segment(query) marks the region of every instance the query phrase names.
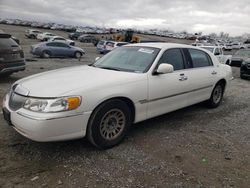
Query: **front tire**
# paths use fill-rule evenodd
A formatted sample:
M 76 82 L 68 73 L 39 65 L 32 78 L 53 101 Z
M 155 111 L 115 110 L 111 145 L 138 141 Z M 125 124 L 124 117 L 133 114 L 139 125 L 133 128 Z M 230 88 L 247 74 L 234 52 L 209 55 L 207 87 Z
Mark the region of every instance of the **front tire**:
M 216 84 L 213 90 L 209 100 L 207 100 L 207 106 L 210 108 L 215 108 L 219 106 L 223 98 L 224 90 L 225 85 L 221 82 L 220 82 Z
M 95 146 L 99 148 L 104 149 L 110 148 L 118 144 L 124 139 L 128 132 L 129 128 L 131 124 L 131 112 L 127 104 L 121 100 L 115 99 L 106 102 L 102 104 L 94 110 L 94 111 L 91 117 L 88 125 L 87 136 L 89 141 Z
M 74 56 L 76 57 L 74 58 L 80 59 L 82 57 L 82 53 L 80 52 L 75 52 Z

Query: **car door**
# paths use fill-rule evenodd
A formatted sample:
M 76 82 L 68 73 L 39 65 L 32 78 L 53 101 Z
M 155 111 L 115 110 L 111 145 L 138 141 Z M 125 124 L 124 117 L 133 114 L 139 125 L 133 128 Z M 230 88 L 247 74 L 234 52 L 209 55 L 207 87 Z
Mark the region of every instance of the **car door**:
M 72 52 L 72 51 L 69 45 L 65 43 L 61 42 L 58 42 L 58 55 L 64 57 L 66 57 L 71 56 Z
M 185 52 L 185 56 L 189 63 L 190 67 L 188 70 L 187 77 L 189 85 L 189 93 L 187 101 L 188 101 L 188 105 L 194 104 L 205 100 L 210 98 L 210 96 L 217 79 L 217 71 L 215 66 L 214 66 L 212 61 L 210 55 L 203 51 L 198 49 L 185 49 L 184 52 Z
M 188 94 L 186 93 L 189 89 L 189 82 L 186 77 L 186 74 L 188 70 L 186 66 L 183 53 L 181 49 L 176 48 L 174 49 L 169 49 L 164 52 L 158 63 L 157 67 L 163 63 L 167 63 L 173 65 L 174 69 L 173 73 L 161 74 L 150 74 L 148 78 L 148 109 L 147 114 L 148 118 L 152 117 L 172 111 L 186 106 L 187 102 L 187 98 Z
M 58 47 L 56 42 L 47 42 L 46 45 L 46 49 L 45 50 L 49 51 L 51 54 L 51 56 L 58 56 Z

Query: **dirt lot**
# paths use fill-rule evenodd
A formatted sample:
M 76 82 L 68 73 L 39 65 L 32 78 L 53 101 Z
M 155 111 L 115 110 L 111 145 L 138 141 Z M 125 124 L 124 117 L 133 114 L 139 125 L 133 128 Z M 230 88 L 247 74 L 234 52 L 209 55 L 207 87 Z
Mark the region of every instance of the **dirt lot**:
M 216 109 L 208 109 L 201 104 L 196 105 L 137 124 L 132 127 L 128 136 L 121 145 L 108 150 L 101 151 L 91 146 L 86 139 L 65 142 L 45 143 L 38 143 L 24 138 L 7 125 L 0 113 L 0 187 L 123 187 L 249 187 L 250 181 L 250 81 L 239 79 L 239 68 L 233 68 L 235 78 L 227 92 L 221 106 Z M 33 39 L 26 39 L 24 35 L 25 27 L 0 25 L 0 29 L 4 30 L 19 38 L 27 59 L 32 61 L 27 61 L 27 70 L 13 75 L 9 78 L 0 80 L 0 101 L 13 83 L 19 79 L 32 74 L 62 67 L 86 64 L 91 62 L 98 56 L 92 44 L 75 43 L 85 49 L 87 54 L 79 61 L 75 59 L 42 59 L 32 57 L 29 53 L 30 45 L 38 42 Z M 60 35 L 66 36 L 66 32 L 54 31 Z M 148 39 L 153 36 L 142 36 Z M 165 38 L 162 40 L 171 40 Z

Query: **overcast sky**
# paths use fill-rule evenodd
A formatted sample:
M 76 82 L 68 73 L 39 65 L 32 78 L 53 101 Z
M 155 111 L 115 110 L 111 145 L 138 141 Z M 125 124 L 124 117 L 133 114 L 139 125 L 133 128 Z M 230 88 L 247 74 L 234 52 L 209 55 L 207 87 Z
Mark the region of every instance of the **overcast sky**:
M 206 34 L 213 32 L 218 33 L 222 31 L 230 33 L 231 36 L 240 35 L 244 33 L 250 33 L 250 0 L 164 0 L 80 0 L 0 0 L 0 18 L 18 18 L 31 20 L 55 22 L 60 23 L 65 23 L 75 25 L 88 25 L 93 26 L 116 27 L 146 29 L 150 28 L 167 29 L 175 31 L 202 32 Z

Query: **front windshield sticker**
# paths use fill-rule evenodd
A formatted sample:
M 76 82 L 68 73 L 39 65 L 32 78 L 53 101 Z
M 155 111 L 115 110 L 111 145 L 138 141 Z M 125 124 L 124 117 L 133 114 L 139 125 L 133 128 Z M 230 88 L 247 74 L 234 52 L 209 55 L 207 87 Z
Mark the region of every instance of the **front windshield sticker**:
M 152 54 L 154 53 L 154 50 L 142 48 L 141 48 L 137 51 L 145 53 Z

